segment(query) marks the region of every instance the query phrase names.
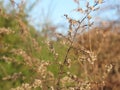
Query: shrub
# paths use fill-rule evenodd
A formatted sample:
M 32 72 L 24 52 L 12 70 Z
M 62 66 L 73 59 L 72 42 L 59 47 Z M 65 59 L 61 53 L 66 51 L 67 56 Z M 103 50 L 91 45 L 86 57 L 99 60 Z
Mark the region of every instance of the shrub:
M 0 71 L 1 69 L 0 78 L 1 82 L 0 83 L 0 89 L 5 90 L 9 90 L 7 89 L 14 90 L 112 90 L 117 90 L 120 88 L 119 73 L 119 58 L 120 60 L 119 54 L 119 32 L 113 32 L 109 30 L 95 30 L 93 27 L 93 30 L 89 30 L 92 28 L 93 22 L 91 22 L 91 12 L 95 11 L 99 8 L 97 6 L 102 3 L 102 0 L 95 0 L 92 6 L 88 1 L 86 4 L 86 8 L 84 9 L 79 7 L 80 1 L 78 0 L 73 1 L 79 6 L 74 10 L 83 14 L 83 18 L 79 20 L 76 20 L 66 15 L 65 16 L 68 21 L 69 25 L 68 35 L 64 35 L 57 33 L 55 33 L 56 36 L 54 41 L 43 36 L 31 26 L 27 22 L 24 17 L 23 12 L 15 13 L 12 16 L 11 13 L 5 13 L 7 12 L 2 13 L 0 19 L 3 21 L 0 21 L 0 54 Z M 14 5 L 17 3 L 13 0 L 10 1 Z M 115 77 L 119 78 L 116 81 Z M 111 49 L 113 52 L 109 53 Z M 99 26 L 98 29 L 102 29 Z M 116 45 L 118 48 L 115 49 Z

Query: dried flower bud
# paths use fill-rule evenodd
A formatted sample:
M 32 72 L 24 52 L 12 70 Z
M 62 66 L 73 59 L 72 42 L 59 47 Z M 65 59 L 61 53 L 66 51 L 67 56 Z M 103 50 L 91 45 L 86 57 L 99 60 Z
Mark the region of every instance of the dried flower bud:
M 100 5 L 103 1 L 104 0 L 98 0 L 98 2 Z
M 89 19 L 93 18 L 89 15 L 86 17 Z

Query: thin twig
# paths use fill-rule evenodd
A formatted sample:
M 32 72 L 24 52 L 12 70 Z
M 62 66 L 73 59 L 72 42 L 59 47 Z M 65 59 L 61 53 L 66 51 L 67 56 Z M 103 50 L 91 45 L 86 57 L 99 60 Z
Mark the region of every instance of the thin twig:
M 64 64 L 60 64 L 58 75 L 57 87 L 55 88 L 58 90 L 60 90 L 60 86 L 59 88 L 60 84 L 61 74 L 63 71 L 65 63 L 66 64 L 68 56 L 69 53 L 72 48 L 72 46 L 74 42 L 78 31 L 81 25 L 86 18 L 87 18 L 88 14 L 92 13 L 91 12 L 90 10 L 83 18 L 81 21 L 78 21 L 79 25 L 75 30 L 75 35 L 74 33 L 73 39 L 70 44 L 69 48 L 68 48 L 66 53 L 65 56 L 63 63 Z M 98 6 L 98 2 L 97 2 L 93 5 L 94 8 L 97 4 Z

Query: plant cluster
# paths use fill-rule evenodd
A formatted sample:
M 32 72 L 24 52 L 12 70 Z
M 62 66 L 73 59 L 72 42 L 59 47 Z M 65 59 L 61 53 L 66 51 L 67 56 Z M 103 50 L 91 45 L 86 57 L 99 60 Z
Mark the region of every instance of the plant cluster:
M 97 11 L 99 5 L 103 3 L 103 0 L 94 0 L 92 4 L 86 1 L 85 7 L 84 9 L 80 7 L 80 0 L 74 0 L 78 7 L 74 10 L 84 16 L 79 20 L 73 19 L 68 15 L 64 15 L 69 24 L 68 35 L 63 35 L 56 32 L 55 35 L 55 40 L 49 39 L 41 35 L 41 32 L 36 31 L 32 26 L 30 26 L 25 18 L 25 14 L 23 8 L 22 9 L 23 1 L 19 6 L 14 0 L 10 0 L 12 5 L 17 7 L 19 11 L 13 14 L 5 12 L 3 8 L 0 9 L 0 72 L 0 87 L 1 90 L 59 90 L 120 90 L 120 54 L 119 50 L 120 32 L 118 31 L 112 31 L 112 29 L 96 27 L 94 29 L 91 15 L 92 12 Z

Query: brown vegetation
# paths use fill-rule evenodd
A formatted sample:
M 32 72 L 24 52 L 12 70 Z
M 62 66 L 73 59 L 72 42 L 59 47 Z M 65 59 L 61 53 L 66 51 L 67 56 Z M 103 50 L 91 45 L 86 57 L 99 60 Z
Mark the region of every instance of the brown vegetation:
M 104 66 L 104 64 L 109 64 L 113 65 L 112 71 L 109 73 L 105 80 L 106 85 L 105 85 L 103 90 L 119 90 L 120 88 L 120 25 L 119 27 L 120 23 L 119 22 L 115 23 L 116 22 L 107 22 L 109 23 L 108 27 L 104 27 L 104 26 L 94 28 L 90 31 L 85 33 L 84 34 L 79 36 L 78 41 L 77 45 L 78 43 L 80 46 L 84 46 L 84 48 L 88 50 L 92 50 L 93 52 L 97 53 L 97 64 L 96 62 L 97 66 L 94 68 L 97 69 L 106 69 L 102 66 Z

